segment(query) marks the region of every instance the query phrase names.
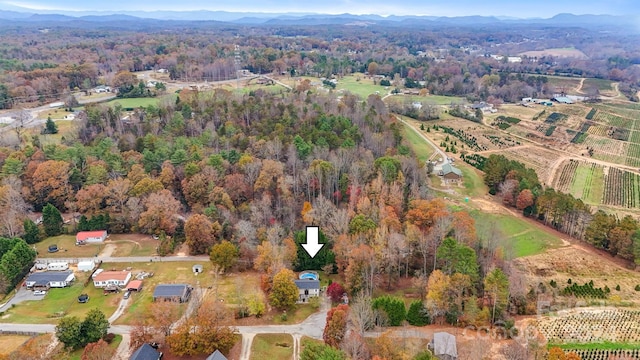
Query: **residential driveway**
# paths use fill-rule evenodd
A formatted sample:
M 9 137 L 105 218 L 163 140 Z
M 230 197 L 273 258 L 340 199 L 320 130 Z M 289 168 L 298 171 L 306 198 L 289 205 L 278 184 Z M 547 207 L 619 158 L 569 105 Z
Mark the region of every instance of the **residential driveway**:
M 14 297 L 0 307 L 0 311 L 4 312 L 10 308 L 14 304 L 18 304 L 21 302 L 31 300 L 40 300 L 44 299 L 47 295 L 33 295 L 33 291 L 27 289 L 21 286 L 18 290 Z
M 128 304 L 130 298 L 125 300 L 122 296 L 122 298 L 117 309 L 108 319 L 109 323 L 112 323 L 116 321 L 124 312 Z M 121 296 L 123 295 L 118 295 Z

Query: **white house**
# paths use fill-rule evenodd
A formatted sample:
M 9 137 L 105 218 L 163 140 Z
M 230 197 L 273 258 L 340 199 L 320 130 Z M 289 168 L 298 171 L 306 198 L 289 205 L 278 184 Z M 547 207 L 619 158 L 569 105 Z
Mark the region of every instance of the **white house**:
M 131 278 L 131 271 L 103 271 L 97 270 L 93 277 L 93 282 L 95 287 L 99 288 L 103 288 L 109 285 L 114 285 L 120 287 L 125 287 Z
M 320 284 L 319 280 L 303 279 L 294 281 L 299 291 L 299 297 L 298 302 L 304 303 L 308 302 L 309 298 L 314 297 L 318 297 L 320 293 Z
M 39 272 L 33 273 L 29 275 L 25 282 L 26 287 L 30 289 L 44 289 L 48 290 L 50 288 L 63 288 L 70 285 L 70 284 L 75 278 L 73 271 L 70 270 L 66 271 L 51 271 Z
M 50 271 L 64 271 L 69 269 L 69 266 L 67 262 L 52 262 L 47 265 L 47 270 Z
M 107 237 L 107 230 L 100 230 L 98 231 L 86 231 L 78 232 L 76 236 L 76 245 L 81 245 L 89 243 L 102 243 Z
M 86 260 L 84 261 L 79 261 L 77 267 L 78 265 L 78 271 L 84 271 L 84 272 L 93 270 L 95 266 L 95 262 L 92 260 Z

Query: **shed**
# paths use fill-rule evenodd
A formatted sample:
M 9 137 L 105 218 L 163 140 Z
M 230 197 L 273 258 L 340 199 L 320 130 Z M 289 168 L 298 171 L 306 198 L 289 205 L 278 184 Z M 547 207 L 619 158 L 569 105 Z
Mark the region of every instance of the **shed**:
M 454 335 L 444 332 L 438 332 L 434 333 L 434 337 L 428 346 L 436 357 L 441 360 L 457 360 L 458 358 L 456 342 L 456 339 Z
M 162 300 L 166 301 L 185 302 L 189 300 L 192 289 L 190 285 L 184 284 L 158 284 L 154 290 L 153 297 L 153 301 Z
M 192 266 L 192 271 L 196 274 L 202 273 L 203 271 L 203 266 L 200 264 L 196 264 Z
M 216 350 L 210 355 L 205 359 L 207 360 L 229 360 L 218 350 Z
M 573 100 L 565 96 L 558 96 L 551 99 L 553 100 L 551 101 L 555 101 L 559 103 L 568 104 L 573 104 Z
M 319 280 L 305 279 L 302 279 L 294 281 L 299 291 L 299 297 L 298 301 L 303 303 L 308 301 L 312 297 L 318 297 L 320 290 L 320 284 Z
M 149 344 L 145 343 L 134 352 L 129 358 L 131 360 L 158 360 L 162 359 L 163 353 L 157 350 Z
M 86 260 L 84 261 L 79 261 L 77 267 L 78 267 L 78 271 L 84 271 L 84 272 L 93 270 L 95 266 L 95 262 L 92 260 Z
M 127 290 L 130 291 L 134 291 L 138 292 L 142 290 L 143 283 L 142 280 L 133 280 L 132 282 L 131 280 L 127 286 Z
M 107 237 L 107 230 L 100 230 L 98 231 L 86 231 L 78 232 L 76 236 L 76 245 L 81 245 L 89 243 L 102 243 Z
M 26 287 L 31 289 L 48 289 L 53 287 L 56 288 L 63 288 L 69 285 L 75 278 L 73 271 L 69 270 L 67 271 L 48 271 L 32 273 L 33 274 L 29 275 L 25 282 Z

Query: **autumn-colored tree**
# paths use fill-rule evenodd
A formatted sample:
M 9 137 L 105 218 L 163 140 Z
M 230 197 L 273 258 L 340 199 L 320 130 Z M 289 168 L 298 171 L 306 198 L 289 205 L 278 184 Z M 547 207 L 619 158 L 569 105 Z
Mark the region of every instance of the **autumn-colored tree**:
M 71 193 L 71 187 L 69 183 L 70 167 L 68 163 L 63 161 L 49 160 L 38 165 L 33 175 L 32 183 L 33 189 L 33 199 L 35 203 L 43 205 L 47 202 L 51 203 L 58 208 L 64 209 L 65 201 L 69 200 Z
M 297 287 L 294 282 L 295 276 L 291 270 L 287 269 L 282 269 L 273 277 L 273 282 L 269 296 L 269 303 L 276 308 L 282 310 L 289 308 L 295 304 L 299 296 Z
M 349 308 L 347 304 L 342 304 L 329 310 L 327 314 L 326 324 L 323 333 L 323 339 L 326 344 L 338 348 L 346 333 L 346 328 L 348 316 Z
M 223 305 L 216 302 L 205 302 L 195 311 L 182 322 L 173 333 L 166 338 L 167 344 L 170 348 L 172 353 L 179 356 L 191 356 L 205 354 L 210 354 L 216 350 L 226 353 L 232 348 L 236 341 L 235 334 L 235 330 L 227 326 L 223 325 L 228 319 L 228 314 Z
M 566 360 L 566 356 L 564 352 L 561 348 L 557 347 L 552 347 L 549 351 L 548 360 Z
M 429 277 L 427 288 L 426 307 L 430 313 L 432 319 L 439 321 L 449 308 L 449 300 L 448 295 L 450 278 L 440 270 L 434 270 Z
M 134 320 L 134 321 L 130 331 L 130 336 L 129 347 L 131 350 L 135 350 L 144 344 L 153 341 L 157 334 L 150 324 L 149 320 L 145 318 L 138 318 Z
M 218 266 L 221 270 L 225 271 L 231 268 L 237 262 L 239 253 L 238 248 L 229 241 L 225 240 L 220 243 L 215 245 L 211 248 L 210 257 L 213 264 Z
M 15 360 L 41 360 L 50 359 L 51 355 L 48 349 L 51 343 L 53 334 L 43 334 L 39 336 L 32 337 L 9 355 L 8 355 L 6 359 Z
M 475 224 L 475 219 L 466 211 L 458 211 L 453 213 L 452 221 L 451 226 L 454 231 L 454 237 L 458 242 L 470 247 L 473 249 L 477 241 L 477 236 Z
M 224 188 L 230 198 L 233 202 L 236 207 L 250 199 L 251 194 L 251 190 L 250 185 L 246 183 L 245 178 L 242 174 L 236 173 L 225 176 L 224 181 Z
M 566 360 L 581 360 L 581 358 L 577 353 L 573 352 L 568 352 L 570 353 L 566 354 Z M 622 360 L 624 358 L 620 359 Z
M 440 197 L 432 200 L 412 200 L 409 205 L 410 209 L 407 213 L 406 218 L 409 222 L 417 226 L 424 231 L 435 224 L 436 219 L 447 216 L 448 212 L 444 202 Z
M 400 354 L 400 348 L 398 345 L 398 339 L 393 338 L 391 331 L 386 331 L 376 338 L 374 344 L 372 348 L 372 353 L 376 354 L 377 358 L 381 360 L 386 360 L 401 359 Z M 376 357 L 372 358 L 375 359 Z
M 338 283 L 337 282 L 333 282 L 328 286 L 327 290 L 327 294 L 334 303 L 337 303 L 342 301 L 342 297 L 346 292 L 344 288 Z
M 130 191 L 129 194 L 132 196 L 139 196 L 141 197 L 153 193 L 157 192 L 164 189 L 162 182 L 158 180 L 145 177 L 136 183 Z
M 310 202 L 306 201 L 303 204 L 303 209 L 301 210 L 301 214 L 303 221 L 307 224 L 313 224 L 313 208 Z
M 101 184 L 94 184 L 79 190 L 76 194 L 76 201 L 77 211 L 88 217 L 91 217 L 100 213 L 102 209 L 103 203 L 107 194 L 106 187 Z
M 25 219 L 27 211 L 29 207 L 26 203 L 21 192 L 22 185 L 20 179 L 14 176 L 10 176 L 3 181 L 4 185 L 0 187 L 0 214 L 3 214 L 0 218 L 0 233 L 7 236 L 13 237 L 23 232 L 23 219 Z
M 282 179 L 284 166 L 281 162 L 273 160 L 265 159 L 262 163 L 262 167 L 260 171 L 259 175 L 255 182 L 254 187 L 254 191 L 259 192 L 263 191 L 267 191 L 271 192 L 275 191 L 278 179 Z
M 108 343 L 101 339 L 96 342 L 90 343 L 86 345 L 82 354 L 81 357 L 82 360 L 108 360 L 112 359 L 116 352 L 116 348 L 110 347 Z
M 187 202 L 191 208 L 196 209 L 204 208 L 207 203 L 208 196 L 209 190 L 209 181 L 204 174 L 199 173 L 194 175 L 189 178 L 182 180 L 182 191 L 184 195 Z
M 122 213 L 125 209 L 125 204 L 129 198 L 128 194 L 132 187 L 131 180 L 122 178 L 116 178 L 108 181 L 105 191 L 105 201 L 111 213 Z
M 523 189 L 518 195 L 516 199 L 516 208 L 519 210 L 524 210 L 534 205 L 534 197 L 532 192 L 528 189 Z
M 216 232 L 220 230 L 219 224 L 216 229 L 209 219 L 205 215 L 199 214 L 195 214 L 186 220 L 185 227 L 186 243 L 189 247 L 190 253 L 194 255 L 201 254 L 206 254 L 210 250 L 214 243 Z
M 167 234 L 173 234 L 177 226 L 177 215 L 181 208 L 180 204 L 174 197 L 169 190 L 164 189 L 156 193 L 151 193 L 145 202 L 145 211 L 140 214 L 138 225 L 141 231 L 149 234 L 163 231 Z

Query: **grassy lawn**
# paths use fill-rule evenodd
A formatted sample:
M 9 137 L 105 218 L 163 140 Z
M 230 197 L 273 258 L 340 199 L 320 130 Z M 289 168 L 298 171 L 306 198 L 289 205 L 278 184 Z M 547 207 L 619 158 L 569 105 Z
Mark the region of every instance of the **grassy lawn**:
M 0 354 L 7 355 L 14 351 L 29 339 L 31 338 L 30 336 L 14 335 L 2 335 L 0 338 Z
M 216 282 L 210 262 L 194 262 L 164 263 L 155 261 L 147 263 L 121 263 L 103 264 L 102 268 L 120 270 L 130 267 L 134 274 L 144 271 L 153 272 L 154 276 L 144 280 L 143 290 L 139 293 L 132 294 L 127 311 L 117 320 L 115 324 L 131 324 L 136 319 L 147 314 L 152 301 L 152 295 L 156 285 L 162 283 L 185 283 L 196 287 L 199 281 L 200 287 L 209 288 L 204 296 L 208 298 L 213 297 L 224 302 L 228 307 L 235 307 L 240 303 L 242 298 L 246 298 L 253 294 L 263 297 L 263 293 L 260 289 L 260 282 L 258 273 L 247 273 L 220 275 Z M 192 271 L 193 264 L 203 264 L 203 274 L 196 277 Z
M 250 359 L 260 360 L 264 359 L 285 360 L 293 359 L 293 339 L 291 335 L 287 334 L 259 334 L 254 337 L 251 349 L 251 354 Z
M 117 247 L 112 254 L 112 256 L 117 257 L 140 256 L 151 256 L 156 254 L 156 249 L 159 244 L 159 241 L 152 238 L 148 235 L 134 234 L 111 234 L 106 244 L 113 244 Z
M 419 161 L 423 163 L 430 158 L 434 151 L 432 147 L 424 141 L 419 134 L 407 125 L 404 125 L 404 134 L 411 147 Z
M 38 113 L 37 119 L 44 120 L 46 120 L 49 116 L 53 120 L 63 120 L 65 115 L 71 114 L 72 113 L 68 112 L 61 108 L 53 108 L 55 109 L 50 109 L 46 111 L 42 111 Z
M 70 353 L 64 352 L 66 351 L 60 351 L 62 352 L 57 355 L 62 359 L 63 357 L 64 359 L 73 360 L 81 360 L 82 354 L 84 350 L 83 348 L 77 350 Z M 115 335 L 115 337 L 109 346 L 109 347 L 116 350 L 122 340 L 122 335 Z
M 60 236 L 50 237 L 45 239 L 35 245 L 39 257 L 64 258 L 86 258 L 93 257 L 98 254 L 105 246 L 101 244 L 88 244 L 80 246 L 75 245 L 75 235 L 58 235 Z M 60 251 L 53 253 L 48 253 L 48 247 L 53 244 L 57 245 Z
M 359 96 L 364 100 L 371 94 L 378 94 L 383 97 L 389 90 L 385 90 L 385 87 L 379 85 L 375 85 L 372 79 L 367 77 L 362 74 L 353 74 L 339 79 L 335 91 L 343 90 L 348 91 Z
M 551 233 L 543 230 L 522 219 L 507 215 L 489 214 L 478 211 L 474 211 L 470 213 L 475 218 L 479 234 L 483 231 L 487 231 L 490 227 L 495 226 L 505 239 L 503 246 L 507 251 L 512 253 L 514 257 L 521 257 L 543 253 L 546 249 L 559 246 L 562 242 L 558 237 Z
M 571 188 L 571 193 L 577 198 L 582 198 L 586 203 L 595 204 L 601 204 L 604 188 L 604 173 L 602 168 L 600 167 L 593 168 L 591 164 L 579 164 L 577 168 Z
M 280 315 L 275 315 L 273 318 L 273 323 L 278 324 L 292 324 L 299 323 L 306 319 L 312 314 L 317 311 L 312 305 L 308 304 L 295 304 L 293 308 L 287 311 L 287 317 L 284 321 Z
M 162 96 L 155 97 L 133 98 L 118 98 L 108 101 L 107 104 L 114 105 L 117 103 L 121 105 L 123 109 L 124 108 L 133 108 L 146 107 L 150 105 L 158 105 L 162 99 L 166 97 L 171 97 L 174 101 L 176 96 L 175 94 L 170 94 Z
M 612 81 L 610 80 L 604 79 L 588 78 L 584 80 L 583 89 L 585 88 L 594 87 L 598 88 L 598 90 L 603 91 L 611 91 L 613 90 L 612 85 Z
M 71 287 L 63 288 L 53 288 L 49 290 L 42 300 L 23 302 L 8 310 L 3 321 L 11 323 L 26 323 L 30 324 L 45 323 L 57 323 L 59 317 L 55 314 L 61 314 L 73 316 L 77 316 L 83 319 L 87 312 L 93 308 L 98 308 L 104 313 L 107 318 L 115 311 L 120 300 L 120 296 L 116 294 L 112 295 L 104 296 L 101 289 L 96 289 L 91 282 L 86 288 L 82 285 L 89 275 L 88 273 L 76 273 L 77 278 Z M 87 293 L 90 298 L 88 303 L 83 304 L 77 303 L 77 297 L 83 293 Z
M 461 161 L 456 161 L 455 166 L 461 170 L 463 174 L 463 181 L 464 189 L 463 194 L 469 196 L 481 196 L 485 195 L 489 191 L 483 180 L 481 173 L 476 169 L 465 163 Z

